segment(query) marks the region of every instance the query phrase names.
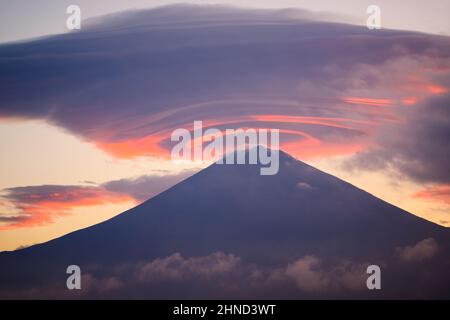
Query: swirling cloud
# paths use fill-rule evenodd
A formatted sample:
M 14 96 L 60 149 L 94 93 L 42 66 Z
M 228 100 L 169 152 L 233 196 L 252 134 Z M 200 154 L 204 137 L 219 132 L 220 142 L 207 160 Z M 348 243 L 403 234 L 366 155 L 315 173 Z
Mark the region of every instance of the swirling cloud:
M 80 32 L 44 38 L 35 41 L 0 46 L 0 118 L 40 118 L 64 128 L 120 159 L 144 156 L 168 156 L 170 132 L 176 128 L 189 126 L 196 119 L 233 128 L 243 126 L 258 128 L 270 125 L 285 130 L 281 137 L 283 147 L 303 157 L 353 153 L 366 147 L 380 123 L 399 120 L 395 110 L 406 105 L 412 106 L 426 94 L 442 94 L 447 90 L 438 79 L 448 75 L 450 41 L 444 37 L 395 31 L 373 32 L 362 27 L 316 21 L 305 12 L 248 10 L 218 7 L 172 6 L 152 10 L 134 11 L 100 18 L 86 25 Z M 306 151 L 297 151 L 306 137 L 313 137 L 317 145 Z

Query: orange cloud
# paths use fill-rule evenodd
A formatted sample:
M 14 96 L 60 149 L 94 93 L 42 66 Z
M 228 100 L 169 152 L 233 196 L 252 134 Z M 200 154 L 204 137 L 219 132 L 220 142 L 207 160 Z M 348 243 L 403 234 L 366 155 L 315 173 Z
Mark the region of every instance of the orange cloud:
M 448 89 L 441 86 L 435 85 L 429 85 L 427 88 L 428 91 L 433 94 L 438 95 L 443 94 L 448 92 Z
M 446 204 L 450 204 L 450 185 L 446 184 L 442 185 L 437 185 L 420 191 L 414 194 L 413 195 L 414 198 L 418 198 L 430 201 L 443 203 Z
M 345 97 L 341 99 L 343 102 L 351 104 L 365 105 L 370 106 L 381 106 L 379 107 L 391 106 L 393 103 L 393 101 L 389 99 L 379 99 L 369 98 L 349 97 Z
M 402 103 L 407 106 L 411 106 L 416 104 L 418 100 L 418 98 L 414 97 L 407 97 L 402 99 Z
M 310 141 L 304 143 L 300 143 L 296 141 L 283 143 L 281 144 L 281 148 L 288 153 L 300 159 L 305 160 L 309 160 L 321 157 L 335 156 L 342 155 L 350 155 L 356 153 L 365 149 L 366 145 L 362 143 L 355 142 L 351 143 L 337 143 L 333 144 L 322 141 L 316 139 L 314 142 Z
M 374 120 L 367 120 L 337 117 L 293 116 L 295 115 L 270 114 L 243 115 L 237 119 L 228 118 L 216 119 L 207 119 L 203 121 L 203 130 L 210 128 L 219 128 L 225 126 L 232 128 L 252 128 L 259 129 L 274 128 L 279 129 L 282 134 L 280 144 L 285 150 L 303 158 L 311 158 L 321 156 L 350 154 L 359 151 L 363 148 L 362 144 L 353 141 L 345 142 L 323 142 L 320 138 L 299 129 L 284 129 L 283 125 L 312 125 L 331 128 L 347 130 L 355 130 L 363 133 L 367 133 L 377 126 L 378 122 Z M 96 142 L 97 147 L 114 156 L 120 158 L 133 158 L 141 156 L 151 156 L 169 159 L 170 155 L 170 138 L 172 130 L 168 129 L 152 135 L 146 136 L 142 138 L 132 139 L 116 142 Z M 191 131 L 193 130 L 193 122 L 178 125 L 181 128 L 185 128 Z M 293 138 L 285 139 L 289 136 L 298 136 L 299 138 Z M 169 143 L 166 148 L 163 143 Z M 271 123 L 276 125 L 267 125 Z M 225 134 L 224 130 L 221 131 Z
M 279 115 L 255 115 L 250 117 L 257 121 L 268 122 L 285 123 L 308 124 L 319 125 L 337 128 L 346 129 L 355 129 L 349 124 L 366 126 L 367 125 L 373 125 L 376 123 L 372 121 L 363 120 L 359 120 L 347 118 L 316 117 L 299 116 Z
M 161 157 L 168 157 L 169 154 L 165 148 L 161 147 L 161 143 L 166 139 L 170 138 L 170 132 L 165 134 L 161 134 L 149 135 L 141 138 L 131 139 L 115 142 L 96 142 L 95 145 L 102 150 L 111 155 L 118 158 L 135 158 L 140 156 Z
M 281 135 L 280 147 L 285 151 L 300 159 L 306 160 L 324 156 L 349 155 L 363 150 L 368 146 L 360 141 L 331 142 L 327 142 L 304 131 L 289 129 L 281 129 L 279 131 Z M 375 126 L 377 123 L 373 121 L 344 118 L 318 117 L 312 117 L 268 114 L 265 115 L 253 115 L 241 118 L 240 122 L 250 121 L 255 122 L 255 129 L 262 129 L 262 127 L 258 127 L 258 122 L 271 123 L 271 122 L 279 124 L 273 128 L 280 127 L 280 124 L 308 124 L 350 130 L 354 130 L 369 131 L 371 126 Z M 283 133 L 285 136 L 298 136 L 299 138 L 287 141 L 283 141 Z M 208 124 L 211 125 L 224 125 L 230 122 L 224 121 L 216 121 Z
M 27 227 L 40 226 L 53 223 L 56 218 L 70 214 L 75 208 L 135 201 L 130 195 L 109 191 L 101 187 L 67 186 L 36 186 L 32 187 L 23 187 L 8 189 L 9 193 L 5 197 L 18 212 L 17 216 L 4 218 L 9 224 L 0 226 L 0 230 L 8 230 Z M 54 193 L 55 188 L 60 190 Z
M 401 83 L 397 89 L 405 94 L 409 95 L 409 94 L 423 98 L 430 95 L 440 95 L 448 92 L 449 89 L 435 83 L 433 83 L 432 76 L 428 75 L 410 75 L 406 77 L 405 81 Z M 433 70 L 434 73 L 444 73 L 448 74 L 448 70 Z

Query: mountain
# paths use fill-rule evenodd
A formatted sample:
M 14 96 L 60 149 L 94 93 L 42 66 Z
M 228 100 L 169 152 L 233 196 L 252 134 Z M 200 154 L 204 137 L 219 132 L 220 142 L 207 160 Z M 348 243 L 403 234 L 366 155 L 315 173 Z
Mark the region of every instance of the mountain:
M 303 163 L 280 151 L 280 168 L 278 174 L 271 176 L 260 175 L 259 165 L 212 165 L 155 197 L 107 221 L 48 242 L 20 250 L 0 254 L 0 297 L 40 298 L 45 297 L 74 298 L 347 298 L 450 298 L 450 231 L 445 228 L 415 216 L 379 199 L 352 185 Z M 82 290 L 69 291 L 66 287 L 66 267 L 74 264 L 80 266 L 82 273 Z M 368 265 L 377 265 L 381 267 L 382 290 L 367 290 L 366 283 Z

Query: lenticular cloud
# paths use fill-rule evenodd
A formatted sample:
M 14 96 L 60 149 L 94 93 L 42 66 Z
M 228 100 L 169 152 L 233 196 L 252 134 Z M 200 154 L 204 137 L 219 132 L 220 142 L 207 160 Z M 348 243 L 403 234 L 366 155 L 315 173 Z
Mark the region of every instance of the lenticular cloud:
M 202 120 L 207 127 L 228 128 L 248 127 L 257 128 L 280 128 L 282 148 L 303 159 L 320 156 L 347 154 L 365 151 L 385 125 L 403 121 L 405 108 L 412 107 L 430 97 L 444 95 L 448 89 L 450 58 L 450 41 L 445 37 L 390 30 L 369 30 L 365 27 L 326 22 L 324 17 L 297 10 L 248 10 L 217 6 L 199 6 L 177 5 L 148 10 L 138 10 L 101 17 L 84 23 L 81 31 L 27 42 L 0 46 L 0 118 L 39 118 L 66 129 L 119 159 L 143 156 L 169 157 L 170 134 L 174 129 L 191 125 L 196 120 Z

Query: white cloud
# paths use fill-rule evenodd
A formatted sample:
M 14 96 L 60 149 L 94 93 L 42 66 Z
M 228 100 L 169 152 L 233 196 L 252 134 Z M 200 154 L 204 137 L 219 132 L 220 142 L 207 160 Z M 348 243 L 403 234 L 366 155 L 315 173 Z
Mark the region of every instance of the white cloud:
M 328 291 L 351 290 L 356 290 L 364 288 L 365 286 L 367 276 L 366 271 L 366 265 L 362 264 L 354 264 L 349 261 L 342 261 L 337 265 L 330 268 L 326 268 L 319 258 L 312 255 L 308 255 L 288 265 L 285 271 L 285 275 L 295 281 L 299 289 L 308 292 Z
M 150 262 L 137 267 L 136 274 L 138 279 L 144 281 L 177 280 L 195 277 L 209 278 L 213 276 L 230 273 L 236 269 L 240 263 L 240 258 L 232 254 L 226 254 L 222 252 L 217 252 L 207 256 L 184 258 L 179 252 L 165 258 L 158 258 Z
M 408 261 L 419 261 L 431 258 L 435 255 L 438 250 L 438 245 L 436 241 L 432 238 L 428 238 L 423 240 L 412 246 L 408 246 L 401 248 L 397 248 L 397 252 L 401 260 Z
M 322 289 L 327 286 L 327 280 L 324 275 L 320 270 L 316 270 L 319 264 L 319 260 L 314 256 L 305 256 L 304 258 L 300 259 L 293 263 L 288 265 L 285 272 L 287 276 L 295 280 L 299 288 L 308 291 L 318 291 Z

